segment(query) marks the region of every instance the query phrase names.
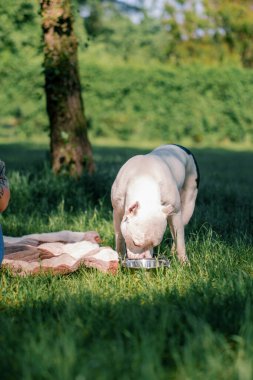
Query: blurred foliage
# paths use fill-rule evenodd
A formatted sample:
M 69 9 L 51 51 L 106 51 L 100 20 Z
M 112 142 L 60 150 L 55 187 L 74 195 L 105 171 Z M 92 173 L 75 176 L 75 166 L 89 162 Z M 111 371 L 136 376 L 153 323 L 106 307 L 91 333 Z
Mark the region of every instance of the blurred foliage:
M 232 60 L 235 63 L 239 63 L 245 67 L 253 67 L 253 50 L 252 46 L 253 28 L 253 13 L 252 2 L 248 0 L 241 1 L 237 0 L 182 0 L 164 1 L 164 9 L 160 11 L 160 17 L 153 17 L 152 6 L 149 10 L 144 6 L 146 1 L 136 0 L 135 5 L 126 5 L 125 1 L 109 0 L 78 0 L 86 8 L 85 23 L 86 29 L 90 38 L 95 38 L 96 42 L 103 41 L 107 48 L 111 48 L 116 44 L 117 50 L 116 54 L 121 54 L 126 59 L 135 54 L 141 49 L 143 55 L 148 52 L 149 59 L 155 55 L 157 60 L 163 62 L 180 64 L 194 62 L 199 62 L 207 64 L 217 64 L 226 63 Z M 139 20 L 133 24 L 129 19 L 134 15 L 131 20 Z
M 159 139 L 165 141 L 179 141 L 186 137 L 196 142 L 208 141 L 212 138 L 217 141 L 229 140 L 238 142 L 244 141 L 248 138 L 253 139 L 253 114 L 251 105 L 253 94 L 253 77 L 250 71 L 238 68 L 205 68 L 198 66 L 171 69 L 154 67 L 138 68 L 129 66 L 114 68 L 91 65 L 93 66 L 83 66 L 81 71 L 82 81 L 86 86 L 85 98 L 87 113 L 91 125 L 90 132 L 96 136 L 115 136 L 127 140 L 134 131 L 135 138 Z
M 1 126 L 11 130 L 20 127 L 28 134 L 35 132 L 34 129 L 41 129 L 45 126 L 46 122 L 45 108 L 44 101 L 43 84 L 42 67 L 42 51 L 40 47 L 41 37 L 40 21 L 38 13 L 39 9 L 38 3 L 32 1 L 14 0 L 0 3 L 0 50 L 1 58 L 0 62 L 1 84 L 0 99 L 1 107 L 0 118 Z
M 252 43 L 253 31 L 253 12 L 252 1 L 248 0 L 225 0 L 220 1 L 214 0 L 210 1 L 204 0 L 204 4 L 206 9 L 207 18 L 209 22 L 208 28 L 215 30 L 214 39 L 219 43 L 226 43 L 231 54 L 237 54 L 240 58 L 242 65 L 246 67 L 253 67 L 253 47 Z
M 90 137 L 113 137 L 123 139 L 154 139 L 168 141 L 180 141 L 184 136 L 195 142 L 210 140 L 214 142 L 229 140 L 237 142 L 252 141 L 252 131 L 253 113 L 252 109 L 253 85 L 252 71 L 241 66 L 250 67 L 251 58 L 250 47 L 252 10 L 248 1 L 218 1 L 203 2 L 201 10 L 197 7 L 198 1 L 178 1 L 166 7 L 160 18 L 153 18 L 141 7 L 142 1 L 138 2 L 138 14 L 142 16 L 140 23 L 134 23 L 129 19 L 130 9 L 125 12 L 115 5 L 116 1 L 73 1 L 76 18 L 75 26 L 79 41 L 79 61 L 85 104 L 85 109 L 89 124 Z M 1 55 L 0 68 L 1 87 L 0 136 L 8 135 L 22 132 L 27 136 L 47 131 L 48 123 L 45 107 L 44 80 L 42 68 L 41 23 L 39 12 L 39 3 L 31 0 L 12 0 L 0 3 L 0 51 Z M 79 5 L 83 16 L 83 6 L 87 7 L 85 17 L 80 17 Z

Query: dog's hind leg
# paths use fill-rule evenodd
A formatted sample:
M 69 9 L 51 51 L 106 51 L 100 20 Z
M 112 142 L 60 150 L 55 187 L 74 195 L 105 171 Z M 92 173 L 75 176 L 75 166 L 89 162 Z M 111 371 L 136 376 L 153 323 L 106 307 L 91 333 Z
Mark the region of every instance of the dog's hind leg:
M 181 197 L 182 218 L 184 226 L 188 224 L 191 218 L 194 211 L 198 190 L 197 188 L 193 188 L 187 187 L 186 189 L 182 189 L 180 196 L 182 196 Z
M 194 160 L 192 159 L 189 163 L 187 168 L 185 181 L 180 193 L 181 205 L 182 215 L 183 225 L 187 225 L 191 218 L 194 211 L 195 205 L 196 200 L 198 192 L 199 176 Z
M 179 213 L 169 216 L 168 221 L 169 225 L 173 238 L 174 242 L 172 248 L 172 253 L 177 251 L 178 258 L 180 262 L 184 263 L 188 262 L 188 258 L 186 254 L 185 244 L 184 233 L 184 227 L 182 217 L 182 212 L 177 212 Z

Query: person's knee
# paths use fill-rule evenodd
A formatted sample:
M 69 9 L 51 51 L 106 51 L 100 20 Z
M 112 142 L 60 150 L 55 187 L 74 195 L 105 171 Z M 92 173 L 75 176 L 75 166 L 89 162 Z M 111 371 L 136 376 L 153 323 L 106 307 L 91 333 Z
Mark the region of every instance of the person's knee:
M 10 197 L 10 189 L 4 186 L 1 188 L 0 195 L 0 213 L 2 213 L 7 207 L 9 203 Z

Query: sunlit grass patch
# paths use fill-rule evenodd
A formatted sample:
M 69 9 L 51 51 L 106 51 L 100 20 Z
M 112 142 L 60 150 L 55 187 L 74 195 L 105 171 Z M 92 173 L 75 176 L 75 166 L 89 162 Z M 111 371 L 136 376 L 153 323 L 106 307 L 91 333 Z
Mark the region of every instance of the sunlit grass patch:
M 186 231 L 186 244 L 191 266 L 182 266 L 171 254 L 171 238 L 168 231 L 156 254 L 170 258 L 171 268 L 151 271 L 133 271 L 121 268 L 115 276 L 108 275 L 83 267 L 76 272 L 65 276 L 45 274 L 36 276 L 16 277 L 7 270 L 1 270 L 0 322 L 1 326 L 0 338 L 3 349 L 0 354 L 0 368 L 2 378 L 45 379 L 151 379 L 251 379 L 253 355 L 252 314 L 253 275 L 251 170 L 253 163 L 252 153 L 204 149 L 194 149 L 201 171 L 201 185 L 195 213 Z M 1 215 L 1 223 L 5 234 L 16 236 L 29 233 L 56 231 L 67 229 L 78 231 L 97 230 L 100 234 L 104 245 L 114 246 L 114 238 L 110 200 L 110 188 L 119 166 L 134 153 L 146 153 L 148 149 L 96 147 L 95 154 L 98 170 L 94 177 L 84 176 L 78 181 L 64 176 L 56 178 L 52 173 L 43 152 L 35 149 L 31 160 L 24 145 L 19 161 L 12 159 L 13 150 L 5 147 L 6 160 L 12 193 L 11 203 L 7 211 Z

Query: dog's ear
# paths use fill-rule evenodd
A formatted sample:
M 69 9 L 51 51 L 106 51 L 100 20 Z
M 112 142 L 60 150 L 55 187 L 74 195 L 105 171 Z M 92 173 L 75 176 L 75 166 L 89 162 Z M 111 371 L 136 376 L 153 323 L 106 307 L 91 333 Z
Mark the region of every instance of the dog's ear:
M 130 215 L 136 215 L 137 212 L 139 207 L 140 207 L 139 202 L 137 201 L 129 207 L 128 210 L 127 214 Z
M 166 214 L 166 216 L 169 216 L 175 214 L 175 209 L 170 203 L 169 205 L 163 206 L 162 207 L 162 212 Z

